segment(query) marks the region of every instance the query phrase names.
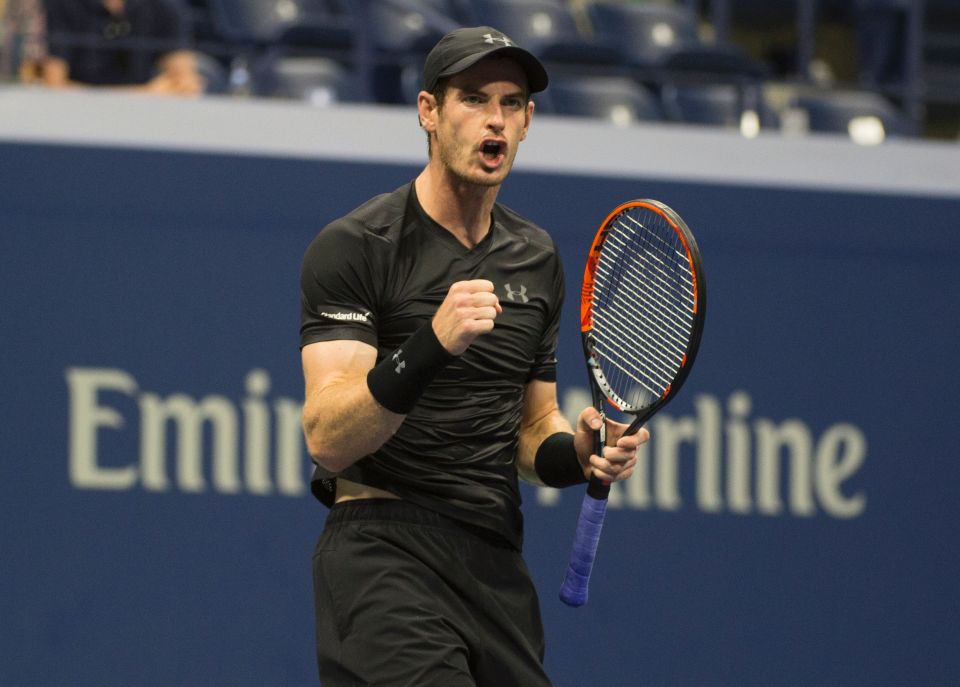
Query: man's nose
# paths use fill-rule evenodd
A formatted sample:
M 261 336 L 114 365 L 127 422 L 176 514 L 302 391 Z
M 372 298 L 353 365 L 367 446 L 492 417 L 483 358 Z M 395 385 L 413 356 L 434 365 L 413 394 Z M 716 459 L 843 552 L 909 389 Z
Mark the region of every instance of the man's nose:
M 495 99 L 491 99 L 488 108 L 488 126 L 499 131 L 504 128 L 504 120 L 503 107 L 499 101 Z

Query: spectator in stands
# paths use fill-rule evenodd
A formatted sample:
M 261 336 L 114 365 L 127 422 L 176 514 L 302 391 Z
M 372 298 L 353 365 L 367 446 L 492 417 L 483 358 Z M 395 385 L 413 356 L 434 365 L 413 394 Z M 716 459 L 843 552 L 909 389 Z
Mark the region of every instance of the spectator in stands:
M 74 85 L 110 86 L 158 94 L 195 95 L 203 93 L 204 82 L 197 69 L 196 56 L 189 50 L 190 36 L 186 19 L 173 0 L 45 0 L 47 18 L 49 55 L 43 65 L 43 81 L 47 86 L 60 87 Z
M 40 0 L 0 0 L 0 81 L 9 80 L 19 80 L 25 83 L 36 82 L 40 77 L 40 68 L 46 56 L 45 27 L 45 17 Z

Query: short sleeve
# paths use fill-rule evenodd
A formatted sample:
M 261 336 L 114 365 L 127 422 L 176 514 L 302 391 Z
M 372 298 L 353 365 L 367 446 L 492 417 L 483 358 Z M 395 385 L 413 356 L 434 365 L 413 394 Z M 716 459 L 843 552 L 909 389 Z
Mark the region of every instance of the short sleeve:
M 315 342 L 338 340 L 357 340 L 377 347 L 377 317 L 378 311 L 377 284 L 371 245 L 361 229 L 341 220 L 323 229 L 306 250 L 302 264 L 300 279 L 301 307 L 300 348 Z

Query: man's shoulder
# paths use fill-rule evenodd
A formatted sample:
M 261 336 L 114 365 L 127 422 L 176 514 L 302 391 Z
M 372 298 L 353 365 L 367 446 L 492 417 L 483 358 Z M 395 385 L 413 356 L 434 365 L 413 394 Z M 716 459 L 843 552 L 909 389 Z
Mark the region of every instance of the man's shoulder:
M 531 243 L 550 252 L 556 252 L 556 247 L 554 241 L 547 231 L 532 221 L 505 205 L 497 203 L 494 210 L 495 214 L 495 220 L 510 232 L 522 237 Z
M 411 187 L 407 184 L 387 193 L 379 194 L 348 213 L 333 224 L 340 223 L 352 227 L 356 230 L 365 230 L 381 234 L 391 227 L 396 225 L 403 220 L 406 209 Z
M 372 238 L 388 239 L 392 229 L 400 226 L 403 220 L 409 189 L 407 185 L 390 192 L 377 195 L 350 211 L 327 224 L 319 233 L 317 240 L 325 237 L 328 242 L 335 239 L 342 241 L 365 241 Z

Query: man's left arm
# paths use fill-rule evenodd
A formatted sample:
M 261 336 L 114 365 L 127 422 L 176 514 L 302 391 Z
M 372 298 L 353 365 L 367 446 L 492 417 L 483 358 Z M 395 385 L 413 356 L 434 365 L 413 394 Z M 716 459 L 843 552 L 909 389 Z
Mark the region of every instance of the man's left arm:
M 586 408 L 578 416 L 576 429 L 572 428 L 561 412 L 557 399 L 556 383 L 534 379 L 526 384 L 523 402 L 517 464 L 520 477 L 526 481 L 537 485 L 564 486 L 587 481 L 592 470 L 601 480 L 612 482 L 627 479 L 634 471 L 637 447 L 649 439 L 649 432 L 644 428 L 632 436 L 622 436 L 628 425 L 606 419 L 607 444 L 602 457 L 593 454 L 594 435 L 601 425 L 600 413 L 593 407 Z

